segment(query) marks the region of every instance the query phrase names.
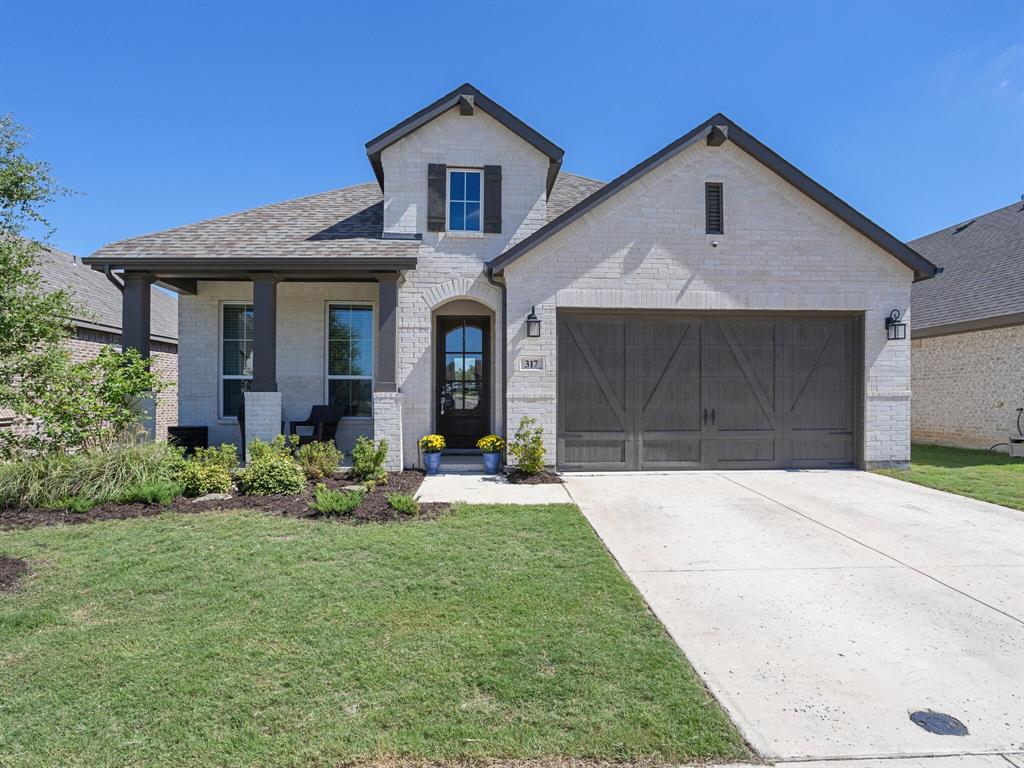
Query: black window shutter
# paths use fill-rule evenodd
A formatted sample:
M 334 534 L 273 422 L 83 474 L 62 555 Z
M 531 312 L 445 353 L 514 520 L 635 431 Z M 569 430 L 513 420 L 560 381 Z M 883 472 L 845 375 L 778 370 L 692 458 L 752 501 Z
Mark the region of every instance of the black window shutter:
M 484 169 L 484 225 L 483 232 L 488 233 L 500 233 L 502 221 L 501 196 L 501 166 L 487 165 Z
M 427 229 L 431 232 L 440 232 L 445 230 L 446 222 L 447 169 L 445 164 L 428 164 L 428 171 Z
M 705 186 L 706 228 L 706 234 L 724 234 L 723 187 L 722 183 L 714 183 L 708 182 Z

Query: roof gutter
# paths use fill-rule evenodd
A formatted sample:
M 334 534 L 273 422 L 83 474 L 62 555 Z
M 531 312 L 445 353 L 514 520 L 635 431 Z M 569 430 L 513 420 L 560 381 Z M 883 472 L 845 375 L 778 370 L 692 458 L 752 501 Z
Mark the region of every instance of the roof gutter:
M 122 281 L 117 278 L 113 273 L 112 266 L 108 264 L 109 265 L 104 265 L 102 270 L 107 280 L 121 292 L 123 293 L 124 289 L 124 285 Z

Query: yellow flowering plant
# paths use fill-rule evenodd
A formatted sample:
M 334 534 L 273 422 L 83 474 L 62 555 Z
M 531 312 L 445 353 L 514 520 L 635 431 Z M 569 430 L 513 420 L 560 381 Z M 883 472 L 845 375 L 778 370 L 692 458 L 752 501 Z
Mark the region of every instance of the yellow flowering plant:
M 503 449 L 505 445 L 505 441 L 499 436 L 494 434 L 490 434 L 479 439 L 476 444 L 477 448 L 483 453 L 500 453 Z
M 421 450 L 425 453 L 438 453 L 442 451 L 446 445 L 444 437 L 438 434 L 428 434 L 419 439 L 418 444 Z

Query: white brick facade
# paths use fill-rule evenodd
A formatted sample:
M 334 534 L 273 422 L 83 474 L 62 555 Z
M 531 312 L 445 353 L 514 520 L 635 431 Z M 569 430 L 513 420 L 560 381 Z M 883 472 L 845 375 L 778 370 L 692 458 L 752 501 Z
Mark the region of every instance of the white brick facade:
M 1024 407 L 1024 325 L 918 339 L 912 341 L 912 433 L 915 441 L 952 445 L 969 448 L 987 448 L 1006 441 L 1010 432 L 1016 433 L 1017 408 Z
M 485 277 L 485 263 L 545 224 L 548 157 L 478 109 L 472 117 L 449 111 L 383 151 L 385 233 L 423 233 L 416 270 L 407 272 L 398 285 L 398 396 L 376 393 L 374 400 L 378 423 L 345 421 L 339 443 L 347 452 L 358 433 L 373 433 L 390 441 L 389 465 L 418 465 L 417 438 L 435 429 L 435 322 L 437 314 L 488 314 L 492 319 L 492 431 L 512 432 L 522 415 L 535 415 L 545 428 L 549 463 L 555 463 L 556 401 L 556 314 L 558 307 L 704 310 L 845 311 L 865 314 L 864 440 L 861 452 L 867 466 L 906 464 L 910 449 L 910 341 L 886 342 L 883 321 L 892 308 L 899 309 L 908 321 L 911 270 L 728 142 L 713 149 L 701 141 L 634 183 L 506 268 L 508 318 L 502 316 L 502 292 Z M 311 405 L 325 402 L 324 346 L 326 306 L 330 301 L 376 301 L 378 287 L 371 283 L 282 283 L 278 290 L 278 379 L 285 419 L 305 418 Z M 218 417 L 220 304 L 229 300 L 252 300 L 250 283 L 200 282 L 198 295 L 182 297 L 180 308 L 180 423 L 210 425 L 212 442 L 237 442 L 237 427 Z M 502 234 L 427 233 L 427 166 L 439 162 L 451 167 L 502 166 Z M 704 182 L 723 182 L 725 235 L 704 234 Z M 542 320 L 542 337 L 526 340 L 523 321 L 533 305 Z M 515 363 L 520 355 L 544 355 L 544 371 L 520 371 Z M 502 412 L 502 384 L 508 369 L 507 419 Z M 509 347 L 500 355 L 503 323 Z
M 549 463 L 555 459 L 557 351 L 555 333 L 558 307 L 645 308 L 691 310 L 856 311 L 865 314 L 864 459 L 868 466 L 903 464 L 910 460 L 910 343 L 885 341 L 884 318 L 895 307 L 908 319 L 912 271 L 730 143 L 711 148 L 700 142 L 654 170 L 509 266 L 505 273 L 508 289 L 508 424 L 514 426 L 523 415 L 532 415 L 544 425 Z M 705 235 L 704 186 L 707 181 L 723 182 L 725 235 Z M 542 321 L 542 337 L 527 340 L 523 320 L 533 305 Z M 547 363 L 544 371 L 520 371 L 514 361 L 521 355 L 544 355 Z

